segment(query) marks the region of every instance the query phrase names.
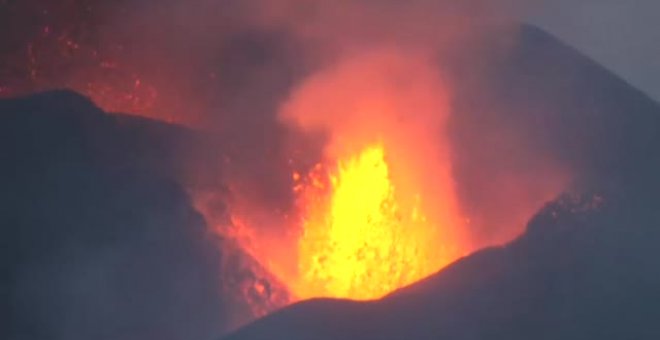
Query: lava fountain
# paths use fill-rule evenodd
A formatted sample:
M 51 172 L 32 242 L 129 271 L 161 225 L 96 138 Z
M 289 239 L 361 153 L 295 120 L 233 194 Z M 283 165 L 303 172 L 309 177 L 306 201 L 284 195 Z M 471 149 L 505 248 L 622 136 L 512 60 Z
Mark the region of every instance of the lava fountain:
M 296 90 L 281 111 L 282 120 L 304 132 L 321 133 L 328 137 L 322 160 L 305 173 L 293 172 L 295 208 L 285 220 L 287 235 L 269 235 L 251 226 L 249 214 L 256 209 L 234 209 L 235 222 L 240 221 L 243 236 L 249 234 L 243 243 L 245 250 L 284 284 L 294 300 L 318 297 L 346 298 L 360 300 L 376 299 L 434 273 L 469 250 L 464 224 L 457 205 L 444 127 L 448 109 L 446 91 L 438 80 L 437 69 L 424 56 L 383 49 L 353 56 L 311 77 Z
M 442 239 L 441 230 L 430 223 L 421 206 L 421 198 L 418 194 L 410 201 L 405 201 L 398 193 L 392 182 L 383 144 L 375 144 L 367 147 L 358 154 L 345 160 L 339 160 L 333 171 L 322 173 L 318 167 L 310 176 L 310 181 L 297 187 L 303 209 L 302 234 L 298 242 L 298 266 L 300 277 L 295 289 L 297 296 L 302 297 L 326 296 L 357 299 L 368 299 L 379 298 L 395 289 L 414 282 L 436 271 L 451 259 L 444 254 L 448 247 L 439 243 Z

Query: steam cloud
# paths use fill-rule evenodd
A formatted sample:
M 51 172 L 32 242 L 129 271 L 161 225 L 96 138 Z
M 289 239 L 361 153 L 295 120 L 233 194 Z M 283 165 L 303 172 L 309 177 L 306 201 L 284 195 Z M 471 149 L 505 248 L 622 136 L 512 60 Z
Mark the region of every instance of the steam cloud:
M 301 133 L 300 126 L 281 119 L 283 107 L 307 82 L 351 60 L 379 53 L 404 59 L 414 55 L 407 63 L 422 64 L 444 84 L 437 94 L 451 114 L 427 108 L 429 118 L 436 114 L 441 118 L 428 123 L 423 135 L 438 134 L 438 140 L 419 144 L 434 143 L 439 148 L 448 143 L 452 157 L 472 160 L 478 158 L 469 152 L 494 159 L 473 164 L 453 163 L 459 193 L 466 202 L 461 202 L 476 231 L 473 236 L 476 244 L 506 241 L 522 230 L 525 221 L 542 203 L 558 193 L 566 183 L 569 171 L 558 165 L 547 155 L 535 155 L 535 151 L 518 132 L 527 129 L 524 123 L 494 124 L 482 131 L 471 125 L 451 124 L 455 121 L 478 120 L 482 112 L 454 112 L 467 95 L 481 96 L 484 88 L 479 80 L 467 85 L 456 70 L 472 62 L 476 65 L 490 62 L 490 56 L 504 55 L 515 43 L 515 33 L 518 28 L 513 20 L 535 3 L 527 1 L 491 1 L 443 2 L 419 0 L 411 2 L 393 1 L 340 1 L 336 2 L 286 1 L 170 1 L 156 3 L 136 2 L 116 16 L 110 18 L 112 23 L 101 35 L 102 44 L 112 45 L 119 41 L 128 48 L 126 64 L 135 66 L 160 86 L 168 110 L 175 112 L 176 120 L 199 126 L 209 127 L 230 145 L 232 159 L 229 173 L 241 194 L 269 209 L 286 210 L 291 202 L 290 160 L 309 165 L 321 158 L 325 135 Z M 494 135 L 503 140 L 489 141 L 489 150 L 475 150 L 467 146 Z M 370 81 L 375 88 L 388 79 L 373 77 L 355 91 L 369 92 Z M 308 117 L 314 116 L 322 108 L 306 107 Z M 509 209 L 491 205 L 490 201 L 508 202 Z M 548 169 L 529 177 L 529 168 Z M 471 200 L 487 197 L 473 208 Z M 470 143 L 458 139 L 470 133 Z M 212 73 L 216 80 L 209 81 L 207 75 Z M 488 171 L 488 167 L 502 170 Z

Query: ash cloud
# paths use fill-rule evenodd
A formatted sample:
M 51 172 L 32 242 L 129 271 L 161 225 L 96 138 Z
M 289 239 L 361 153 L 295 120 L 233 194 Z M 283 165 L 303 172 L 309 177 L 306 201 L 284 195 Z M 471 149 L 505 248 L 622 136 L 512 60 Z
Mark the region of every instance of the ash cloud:
M 461 106 L 457 87 L 465 86 L 462 77 L 452 78 L 455 69 L 469 67 L 467 60 L 482 64 L 499 55 L 505 55 L 515 43 L 518 26 L 513 20 L 536 3 L 528 1 L 472 1 L 459 3 L 444 1 L 347 1 L 331 2 L 291 1 L 236 1 L 218 2 L 201 0 L 191 2 L 169 1 L 156 4 L 141 2 L 113 19 L 116 25 L 104 33 L 103 40 L 130 38 L 129 49 L 143 71 L 166 78 L 155 83 L 176 84 L 175 88 L 164 87 L 165 97 L 178 101 L 170 107 L 187 107 L 188 111 L 198 112 L 192 121 L 214 130 L 231 147 L 230 173 L 237 190 L 268 210 L 285 211 L 290 208 L 291 162 L 309 166 L 321 158 L 327 134 L 309 134 L 277 117 L 283 106 L 307 80 L 337 65 L 384 46 L 395 51 L 421 51 L 428 59 L 437 59 L 437 73 L 447 85 L 438 96 L 449 96 L 453 106 Z M 477 159 L 485 152 L 489 154 L 488 164 L 472 162 L 467 170 L 461 163 L 455 170 L 459 188 L 466 211 L 475 225 L 475 234 L 489 228 L 487 241 L 503 242 L 521 231 L 527 218 L 541 205 L 562 189 L 570 177 L 569 170 L 557 164 L 550 154 L 538 154 L 520 132 L 526 130 L 525 121 L 511 125 L 494 124 L 484 131 L 477 131 L 477 126 L 459 125 L 465 132 L 449 132 L 455 135 L 471 135 L 471 140 L 492 144 L 490 151 L 471 149 L 458 139 L 450 140 L 457 158 Z M 474 101 L 480 101 L 484 86 L 472 84 L 460 91 L 469 91 Z M 515 201 L 505 210 L 485 204 L 503 198 Z M 489 143 L 488 135 L 506 135 L 507 143 Z M 479 120 L 481 112 L 466 111 L 459 113 L 467 119 Z M 498 173 L 495 180 L 483 185 L 489 168 Z M 501 107 L 499 120 L 512 122 L 506 107 Z M 515 191 L 512 195 L 483 194 Z M 213 74 L 217 80 L 207 81 L 207 74 Z M 466 172 L 480 173 L 474 176 L 464 176 Z M 489 197 L 487 202 L 480 201 L 478 197 Z M 479 53 L 483 58 L 475 58 L 471 53 Z M 508 155 L 497 159 L 496 154 Z M 533 169 L 549 169 L 540 172 Z
M 447 86 L 451 109 L 446 128 L 451 150 L 453 172 L 462 209 L 471 222 L 471 231 L 477 245 L 505 242 L 522 231 L 527 220 L 539 207 L 569 186 L 588 186 L 611 175 L 607 165 L 621 162 L 599 151 L 627 144 L 627 140 L 607 139 L 607 135 L 622 136 L 613 109 L 592 102 L 612 102 L 605 97 L 615 89 L 592 83 L 593 70 L 584 70 L 567 50 L 555 51 L 544 36 L 527 27 L 521 30 L 516 19 L 544 1 L 338 1 L 333 2 L 289 1 L 220 1 L 196 1 L 138 2 L 113 19 L 114 26 L 104 32 L 103 39 L 123 39 L 130 35 L 133 58 L 142 60 L 141 68 L 168 78 L 164 83 L 184 84 L 186 89 L 203 89 L 205 96 L 199 97 L 200 91 L 173 90 L 180 106 L 192 105 L 204 126 L 217 132 L 231 147 L 230 176 L 233 182 L 246 183 L 240 188 L 267 209 L 282 211 L 290 208 L 290 162 L 293 155 L 308 165 L 321 158 L 326 136 L 322 134 L 311 136 L 277 118 L 283 105 L 309 78 L 361 53 L 383 45 L 403 50 L 420 50 L 437 60 L 438 73 Z M 210 70 L 219 80 L 203 84 L 198 80 Z M 525 49 L 534 44 L 548 49 L 548 55 Z M 528 59 L 537 61 L 532 64 L 516 63 Z M 587 95 L 579 97 L 584 88 L 591 89 Z

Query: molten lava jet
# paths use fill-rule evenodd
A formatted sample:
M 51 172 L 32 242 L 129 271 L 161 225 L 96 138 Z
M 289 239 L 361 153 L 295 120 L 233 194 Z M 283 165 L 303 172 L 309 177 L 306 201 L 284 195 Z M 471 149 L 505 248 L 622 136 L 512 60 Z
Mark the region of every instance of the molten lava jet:
M 283 121 L 306 133 L 323 132 L 328 138 L 318 163 L 310 169 L 293 171 L 294 208 L 280 216 L 276 213 L 263 218 L 263 208 L 248 204 L 235 204 L 231 208 L 234 230 L 230 234 L 241 235 L 239 242 L 246 251 L 284 286 L 293 301 L 318 297 L 345 298 L 359 300 L 376 299 L 434 273 L 470 250 L 464 218 L 460 214 L 452 176 L 448 145 L 443 127 L 449 111 L 446 89 L 438 78 L 436 69 L 426 55 L 382 49 L 352 56 L 310 77 L 291 96 L 280 112 Z
M 296 188 L 299 193 L 303 212 L 303 231 L 298 243 L 298 267 L 300 278 L 293 290 L 299 298 L 323 296 L 358 299 L 368 299 L 379 298 L 396 289 L 427 276 L 441 268 L 450 260 L 443 252 L 443 246 L 437 241 L 442 239 L 438 228 L 429 222 L 420 204 L 421 197 L 417 195 L 410 201 L 403 201 L 392 182 L 383 144 L 376 144 L 364 148 L 359 154 L 338 161 L 334 168 L 324 174 L 318 166 L 306 181 Z
M 450 206 L 439 214 L 428 211 L 434 204 L 422 194 L 424 188 L 405 186 L 415 182 L 399 180 L 416 174 L 410 173 L 396 175 L 393 171 L 394 165 L 385 143 L 374 142 L 346 156 L 317 163 L 307 174 L 293 173 L 296 212 L 283 219 L 288 235 L 278 237 L 256 229 L 254 225 L 259 225 L 251 215 L 259 215 L 256 209 L 233 216 L 231 229 L 220 231 L 224 236 L 234 240 L 268 273 L 262 277 L 273 287 L 261 297 L 262 301 L 251 299 L 251 306 L 258 315 L 266 315 L 273 305 L 282 304 L 280 289 L 288 290 L 289 302 L 318 297 L 347 298 L 357 300 L 367 300 L 380 298 L 395 290 L 430 275 L 465 253 L 466 245 L 460 237 L 462 230 Z M 248 286 L 244 296 L 254 295 L 254 287 Z M 279 302 L 273 301 L 272 292 L 279 294 Z
M 346 56 L 344 60 L 312 77 L 291 97 L 282 114 L 283 118 L 307 131 L 324 130 L 330 137 L 324 152 L 324 160 L 312 171 L 301 179 L 296 190 L 300 232 L 297 242 L 297 276 L 291 290 L 297 298 L 332 297 L 363 300 L 379 298 L 397 289 L 421 279 L 437 271 L 466 252 L 465 229 L 457 203 L 444 125 L 449 112 L 446 87 L 442 82 L 432 60 L 422 51 L 402 52 L 396 49 L 383 48 Z

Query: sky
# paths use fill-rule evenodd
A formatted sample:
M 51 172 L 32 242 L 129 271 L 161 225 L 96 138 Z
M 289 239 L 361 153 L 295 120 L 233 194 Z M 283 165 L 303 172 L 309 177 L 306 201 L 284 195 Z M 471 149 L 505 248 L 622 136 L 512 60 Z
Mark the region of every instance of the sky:
M 531 13 L 529 20 L 556 35 L 596 60 L 651 96 L 656 100 L 660 100 L 660 19 L 660 0 L 553 0 L 546 1 Z

